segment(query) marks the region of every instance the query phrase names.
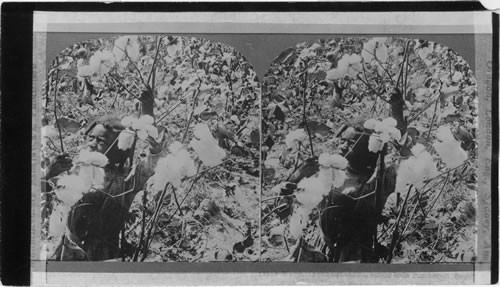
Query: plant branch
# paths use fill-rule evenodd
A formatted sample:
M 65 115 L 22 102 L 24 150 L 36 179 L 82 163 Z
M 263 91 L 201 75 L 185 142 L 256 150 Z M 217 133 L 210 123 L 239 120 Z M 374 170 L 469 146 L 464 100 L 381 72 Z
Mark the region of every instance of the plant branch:
M 189 117 L 188 122 L 185 129 L 182 139 L 181 143 L 184 143 L 187 137 L 187 134 L 189 130 L 189 127 L 192 121 L 194 114 L 194 112 L 196 108 L 198 95 L 200 94 L 201 80 L 200 78 L 200 83 L 197 88 L 194 92 L 193 101 L 193 107 Z
M 177 196 L 175 191 L 175 187 L 173 187 L 172 191 L 174 198 L 175 204 L 176 202 L 177 209 L 179 212 L 182 217 L 183 215 L 178 199 L 177 198 Z
M 384 67 L 382 63 L 378 58 L 375 53 L 373 53 L 364 48 L 362 49 L 364 50 L 373 56 L 374 56 L 374 58 L 386 73 L 388 76 L 392 84 L 393 83 L 394 85 L 394 81 L 392 77 L 393 77 L 391 73 Z M 363 66 L 363 70 L 364 68 L 364 64 L 362 64 Z
M 143 262 L 147 256 L 153 228 L 156 226 L 156 222 L 160 211 L 163 204 L 163 200 L 166 194 L 167 189 L 171 183 L 167 183 L 161 193 L 157 201 L 156 207 L 152 217 L 150 221 L 148 232 L 144 242 L 141 259 L 141 262 Z
M 427 135 L 427 139 L 426 137 L 427 142 L 429 141 L 431 133 L 435 120 L 436 116 L 437 106 L 439 102 L 440 101 L 435 101 L 434 111 L 433 115 L 429 128 Z
M 114 74 L 109 73 L 106 75 L 108 75 L 121 87 L 131 95 L 132 97 L 137 98 L 139 98 L 129 90 L 125 85 L 121 83 L 122 82 L 118 80 Z
M 397 82 L 396 83 L 396 87 L 399 87 L 400 82 L 402 78 L 402 76 L 404 71 L 405 63 L 407 60 L 410 41 L 411 40 L 407 40 L 405 47 L 404 57 L 403 58 L 403 63 L 402 61 L 400 71 Z M 401 90 L 403 90 L 402 88 Z
M 161 114 L 158 120 L 157 119 L 158 124 L 160 122 L 167 116 L 177 108 L 182 102 L 182 100 L 178 101 L 174 106 L 174 107 L 169 110 L 165 111 L 162 115 Z
M 305 126 L 306 132 L 307 132 L 310 144 L 310 148 L 312 157 L 314 157 L 313 143 L 311 133 L 307 122 L 306 107 L 306 93 L 308 82 L 308 78 L 307 67 L 306 70 L 304 72 L 304 78 L 302 90 L 303 100 L 303 121 Z
M 388 264 L 391 262 L 393 255 L 394 250 L 396 246 L 396 242 L 397 242 L 399 238 L 398 227 L 400 221 L 402 217 L 402 215 L 404 211 L 410 194 L 413 187 L 413 185 L 411 185 L 409 190 L 408 191 L 402 206 L 399 212 L 397 219 L 395 223 L 395 228 L 391 239 L 391 243 L 389 249 L 389 254 L 387 258 L 386 263 Z
M 371 91 L 375 93 L 375 95 L 384 101 L 384 102 L 389 103 L 389 101 L 387 100 L 378 93 L 371 85 L 371 84 L 368 83 L 366 79 L 366 81 L 361 78 L 360 74 L 358 74 L 357 78 L 363 82 Z M 363 69 L 364 71 L 364 67 L 363 65 Z
M 132 260 L 133 262 L 137 262 L 140 249 L 144 242 L 144 238 L 146 226 L 146 219 L 147 199 L 147 191 L 146 188 L 143 192 L 142 203 L 143 207 L 142 224 L 141 232 L 140 237 L 139 243 L 135 253 Z
M 129 62 L 137 72 L 141 81 L 146 88 L 147 89 L 153 94 L 151 87 L 148 84 L 144 79 L 140 70 L 134 62 L 130 57 L 127 52 L 126 49 L 122 49 L 121 47 L 115 46 L 116 47 L 122 51 L 123 51 Z
M 59 81 L 59 70 L 57 70 L 56 73 L 56 81 L 54 93 L 54 112 L 53 110 L 56 126 L 58 130 L 61 148 L 61 153 L 64 153 L 64 147 L 63 142 L 61 129 L 60 124 L 58 120 L 57 111 L 57 96 Z
M 157 62 L 161 43 L 164 37 L 160 37 L 160 38 L 161 39 L 157 40 L 157 44 L 156 51 L 151 70 L 148 76 L 147 82 L 148 84 L 153 76 L 153 81 L 151 84 L 151 89 L 154 90 L 154 79 L 153 74 L 155 70 L 156 64 Z M 159 36 L 155 37 L 158 38 L 158 37 Z

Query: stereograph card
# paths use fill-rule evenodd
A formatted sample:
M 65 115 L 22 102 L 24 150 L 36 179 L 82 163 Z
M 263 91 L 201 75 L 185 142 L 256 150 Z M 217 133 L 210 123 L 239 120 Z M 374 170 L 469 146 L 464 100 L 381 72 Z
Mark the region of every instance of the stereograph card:
M 490 282 L 491 254 L 491 225 L 492 99 L 493 45 L 491 12 L 105 12 L 34 12 L 33 74 L 32 284 L 233 285 L 290 284 L 484 284 Z

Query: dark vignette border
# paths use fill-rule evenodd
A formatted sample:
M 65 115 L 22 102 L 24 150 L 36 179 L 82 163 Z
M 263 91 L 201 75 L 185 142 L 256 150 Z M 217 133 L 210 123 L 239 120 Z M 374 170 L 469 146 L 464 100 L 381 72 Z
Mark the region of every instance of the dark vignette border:
M 485 11 L 484 7 L 477 1 L 454 2 L 424 2 L 331 3 L 318 2 L 298 3 L 230 3 L 226 2 L 210 3 L 90 3 L 3 3 L 1 13 L 1 98 L 0 109 L 1 121 L 0 126 L 1 140 L 0 151 L 1 222 L 0 255 L 1 259 L 0 272 L 3 285 L 30 285 L 30 261 L 31 203 L 31 167 L 32 105 L 31 101 L 32 89 L 32 71 L 33 67 L 32 52 L 33 11 L 130 11 L 145 12 L 168 11 L 172 12 L 191 11 L 264 11 L 272 12 L 289 11 L 374 11 Z M 498 138 L 493 136 L 492 182 L 493 220 L 492 237 L 492 283 L 498 282 L 498 177 Z M 495 136 L 498 132 L 498 55 L 498 15 L 493 15 L 493 111 L 493 130 Z
M 492 40 L 492 102 L 492 146 L 491 189 L 492 212 L 491 241 L 492 254 L 491 261 L 491 284 L 498 284 L 498 278 L 499 268 L 498 261 L 499 249 L 498 242 L 499 244 L 498 237 L 499 232 L 498 227 L 499 222 L 498 203 L 498 194 L 499 190 L 498 183 L 498 167 L 499 145 L 498 131 L 499 127 L 499 112 L 498 108 L 499 102 L 499 50 L 499 15 L 495 13 L 492 13 L 492 23 L 493 27 Z

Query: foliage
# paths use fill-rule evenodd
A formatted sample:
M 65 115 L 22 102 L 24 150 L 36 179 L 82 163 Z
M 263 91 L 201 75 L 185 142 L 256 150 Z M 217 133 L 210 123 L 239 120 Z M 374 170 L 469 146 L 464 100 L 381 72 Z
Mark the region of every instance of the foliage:
M 155 173 L 150 179 L 151 186 L 146 186 L 137 195 L 132 205 L 124 234 L 136 255 L 130 255 L 124 260 L 137 260 L 138 251 L 143 253 L 141 260 L 152 261 L 168 261 L 181 260 L 192 261 L 225 260 L 212 254 L 228 250 L 234 260 L 256 260 L 249 253 L 257 247 L 247 243 L 243 251 L 233 252 L 232 245 L 246 238 L 254 238 L 258 223 L 253 213 L 258 203 L 255 193 L 258 180 L 259 104 L 260 87 L 255 73 L 247 61 L 231 47 L 199 38 L 139 35 L 135 36 L 118 36 L 102 39 L 93 39 L 77 43 L 63 50 L 52 63 L 41 98 L 43 102 L 42 155 L 43 169 L 53 156 L 64 152 L 75 158 L 86 145 L 84 135 L 90 124 L 99 117 L 110 114 L 119 117 L 126 128 L 118 136 L 118 147 L 123 150 L 134 148 L 134 162 L 139 162 L 152 143 L 158 145 L 164 155 L 159 161 Z M 57 206 L 63 206 L 56 191 L 44 194 L 42 224 L 47 227 Z M 42 236 L 49 249 L 55 244 L 56 235 L 45 228 Z M 206 199 L 216 212 L 207 217 L 203 210 L 207 208 Z M 149 238 L 143 239 L 146 227 L 151 233 Z M 150 108 L 152 117 L 140 113 Z M 143 249 L 142 239 L 150 248 Z M 226 229 L 214 229 L 220 224 Z
M 378 240 L 391 255 L 384 260 L 396 262 L 450 262 L 474 260 L 476 169 L 477 100 L 476 83 L 469 65 L 452 50 L 440 44 L 422 40 L 391 38 L 338 37 L 331 39 L 322 39 L 312 43 L 302 43 L 285 51 L 274 60 L 264 79 L 262 99 L 262 141 L 263 205 L 262 210 L 263 260 L 283 260 L 290 254 L 288 242 L 295 243 L 297 230 L 295 222 L 297 216 L 305 217 L 303 236 L 310 245 L 318 247 L 317 206 L 305 208 L 300 197 L 312 196 L 313 181 L 300 184 L 295 196 L 283 194 L 283 184 L 306 160 L 323 153 L 340 154 L 343 148 L 342 143 L 355 133 L 354 126 L 359 126 L 372 131 L 369 146 L 371 152 L 378 152 L 386 145 L 385 165 L 398 167 L 396 191 L 388 199 L 383 212 L 385 220 L 378 225 Z M 288 206 L 293 212 L 282 212 Z

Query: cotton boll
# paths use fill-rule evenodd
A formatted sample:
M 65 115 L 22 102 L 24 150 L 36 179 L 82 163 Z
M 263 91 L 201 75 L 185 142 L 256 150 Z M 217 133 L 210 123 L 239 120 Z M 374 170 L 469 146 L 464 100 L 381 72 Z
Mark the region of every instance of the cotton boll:
M 374 42 L 373 39 L 368 41 L 363 44 L 363 49 L 361 53 L 361 55 L 363 58 L 365 62 L 371 62 L 374 57 L 375 40 Z
M 144 128 L 147 134 L 153 138 L 156 139 L 158 136 L 158 130 L 155 126 L 151 125 L 144 125 Z
M 379 139 L 384 143 L 388 142 L 391 138 L 390 134 L 386 131 L 382 132 L 378 134 L 379 135 Z
M 454 168 L 458 166 L 464 162 L 468 157 L 467 153 L 462 148 L 459 142 L 456 140 L 448 126 L 441 126 L 438 130 L 436 134 L 438 141 L 433 144 L 433 146 L 440 157 L 448 168 Z
M 82 177 L 75 175 L 63 175 L 58 181 L 58 185 L 63 187 L 55 190 L 56 196 L 68 206 L 71 206 L 79 200 L 85 192 L 89 192 L 90 184 L 86 182 Z
M 119 61 L 126 58 L 125 51 L 129 57 L 135 61 L 139 60 L 140 54 L 140 47 L 139 45 L 137 36 L 122 36 L 117 39 L 114 44 L 113 53 Z
M 168 182 L 168 177 L 164 176 L 168 171 L 169 167 L 168 156 L 167 157 L 161 158 L 158 161 L 155 169 L 155 173 L 152 178 L 153 178 L 153 189 L 156 191 L 162 190 Z
M 131 131 L 125 130 L 124 130 L 120 132 L 117 145 L 119 149 L 123 150 L 127 150 L 131 148 L 133 144 L 135 137 L 135 133 Z
M 336 154 L 331 155 L 327 153 L 322 153 L 324 154 L 321 154 L 318 160 L 318 162 L 322 167 L 329 168 L 345 169 L 347 167 L 348 163 L 347 159 L 340 155 Z
M 466 161 L 468 157 L 466 151 L 463 150 L 458 141 L 454 140 L 449 142 L 437 142 L 433 144 L 433 146 L 440 157 L 445 164 L 449 168 L 454 168 L 462 164 Z
M 416 157 L 421 154 L 421 153 L 425 151 L 425 146 L 421 145 L 423 144 L 418 143 L 414 145 L 411 149 L 412 154 Z
M 342 156 L 337 154 L 333 154 L 330 158 L 331 161 L 330 166 L 334 168 L 340 169 L 344 169 L 347 168 L 348 164 L 348 163 L 347 159 Z
M 153 189 L 157 191 L 162 190 L 169 181 L 176 188 L 180 187 L 183 178 L 195 175 L 196 169 L 194 162 L 189 153 L 183 148 L 179 148 L 176 142 L 173 147 L 171 145 L 170 150 L 176 150 L 176 154 L 172 153 L 163 158 L 159 159 L 153 177 Z
M 82 150 L 79 155 L 77 162 L 80 162 L 84 164 L 97 166 L 102 167 L 106 166 L 108 163 L 108 159 L 104 154 L 97 152 L 93 152 L 86 150 Z
M 53 208 L 49 221 L 49 236 L 53 238 L 57 238 L 63 235 L 64 231 L 65 232 L 67 216 L 68 216 L 70 209 L 70 207 L 65 205 L 58 204 Z
M 444 125 L 444 126 L 439 127 L 436 134 L 436 138 L 440 141 L 445 142 L 449 142 L 456 141 L 449 127 L 449 126 Z
M 327 70 L 326 76 L 326 80 L 331 81 L 337 80 L 343 77 L 347 73 L 347 69 L 345 68 L 335 68 L 328 71 Z
M 374 119 L 368 119 L 368 120 L 364 122 L 364 128 L 372 130 L 375 130 L 375 128 L 380 122 L 378 120 Z
M 207 124 L 203 123 L 200 123 L 196 125 L 193 132 L 196 138 L 200 139 L 213 137 L 211 132 Z
M 421 144 L 417 144 L 412 150 L 413 156 L 401 162 L 399 167 L 397 176 L 396 181 L 396 191 L 402 192 L 406 189 L 406 185 L 413 184 L 415 188 L 420 189 L 424 184 L 424 180 L 436 176 L 438 173 L 437 169 L 432 157 L 425 149 Z
M 309 212 L 303 208 L 295 208 L 292 215 L 290 219 L 290 224 L 289 231 L 292 238 L 297 239 L 302 235 L 304 229 L 306 228 L 308 220 Z
M 289 132 L 286 137 L 285 139 L 285 143 L 288 148 L 296 148 L 298 144 L 303 142 L 307 139 L 307 135 L 304 129 L 297 129 L 297 130 Z
M 343 186 L 347 176 L 344 170 L 333 169 L 333 183 L 332 183 L 335 188 L 339 188 Z
M 184 149 L 184 147 L 182 143 L 178 141 L 174 141 L 174 142 L 170 144 L 169 149 L 170 152 L 174 154 L 179 152 Z
M 89 64 L 92 69 L 94 73 L 97 73 L 102 76 L 109 72 L 110 69 L 115 65 L 114 56 L 110 52 L 106 51 L 96 51 L 89 61 Z
M 368 148 L 370 152 L 372 152 L 376 153 L 382 150 L 384 144 L 377 135 L 372 134 L 371 136 L 370 134 Z
M 210 140 L 199 140 L 193 139 L 190 143 L 190 145 L 195 151 L 198 156 L 203 163 L 204 164 L 210 167 L 212 167 L 222 163 L 222 159 L 226 156 L 226 152 L 218 146 L 216 139 Z
M 388 130 L 388 133 L 392 139 L 396 139 L 394 140 L 399 141 L 401 140 L 401 134 L 400 130 L 394 127 Z
M 343 132 L 342 137 L 344 139 L 349 139 L 353 138 L 356 134 L 356 132 L 354 128 L 353 127 L 349 127 Z
M 136 129 L 136 133 L 138 137 L 138 138 L 144 141 L 148 138 L 148 132 L 147 134 L 146 130 L 142 129 L 138 129 L 137 131 Z
M 95 72 L 93 68 L 89 65 L 82 65 L 77 67 L 77 75 L 81 77 L 83 77 L 92 76 L 94 73 Z
M 123 125 L 125 127 L 132 127 L 133 123 L 138 119 L 136 118 L 131 116 L 128 116 L 124 117 L 121 121 L 121 125 Z
M 330 154 L 326 153 L 323 153 L 319 156 L 318 161 L 319 165 L 326 167 L 329 166 L 330 162 Z
M 105 177 L 105 172 L 103 168 L 94 166 L 92 165 L 81 165 L 80 168 L 79 173 L 79 177 L 84 181 L 87 186 L 93 186 L 96 188 L 100 187 L 103 185 Z
M 148 115 L 145 115 L 141 116 L 138 120 L 138 121 L 140 124 L 149 125 L 153 125 L 154 123 L 154 118 L 152 116 Z
M 387 118 L 382 121 L 382 125 L 386 127 L 393 127 L 397 126 L 397 122 L 394 118 L 390 117 Z
M 388 53 L 388 49 L 386 45 L 381 43 L 379 43 L 378 46 L 375 51 L 375 56 L 376 54 L 377 59 L 384 63 L 387 61 Z

